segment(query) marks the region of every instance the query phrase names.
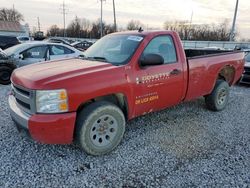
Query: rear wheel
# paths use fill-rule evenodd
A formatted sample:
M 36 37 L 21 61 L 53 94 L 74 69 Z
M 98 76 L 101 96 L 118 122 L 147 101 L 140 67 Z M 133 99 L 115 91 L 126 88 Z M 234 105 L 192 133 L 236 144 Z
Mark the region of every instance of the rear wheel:
M 97 102 L 91 104 L 85 108 L 78 114 L 76 126 L 76 140 L 80 147 L 84 150 L 89 154 L 94 155 L 100 155 L 108 153 L 114 149 L 121 141 L 123 137 L 125 130 L 125 120 L 123 112 L 117 106 L 113 104 L 108 102 L 101 101 Z
M 218 111 L 223 110 L 226 106 L 228 102 L 229 96 L 229 86 L 227 82 L 223 80 L 217 80 L 217 81 L 213 90 L 211 94 L 210 94 L 205 97 L 205 101 L 208 108 L 209 109 L 213 111 Z
M 12 71 L 13 73 L 13 68 L 12 68 L 8 66 L 4 65 L 5 66 L 0 66 L 0 84 L 7 85 L 11 83 L 10 79 L 11 77 Z

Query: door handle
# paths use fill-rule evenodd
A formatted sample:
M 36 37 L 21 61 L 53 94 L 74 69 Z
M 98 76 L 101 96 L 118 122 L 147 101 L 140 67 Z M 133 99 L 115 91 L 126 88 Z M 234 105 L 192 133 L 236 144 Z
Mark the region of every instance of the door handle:
M 177 75 L 181 73 L 182 72 L 178 69 L 175 69 L 171 71 L 170 74 L 171 75 Z

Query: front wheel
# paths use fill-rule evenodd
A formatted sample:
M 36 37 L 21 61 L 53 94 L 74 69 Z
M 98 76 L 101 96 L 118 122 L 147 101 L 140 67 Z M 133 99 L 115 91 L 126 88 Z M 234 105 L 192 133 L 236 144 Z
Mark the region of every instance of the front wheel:
M 101 102 L 96 102 L 89 105 L 82 110 L 78 115 L 76 125 L 76 140 L 80 147 L 89 154 L 94 155 L 102 155 L 111 152 L 121 141 L 123 137 L 125 130 L 125 118 L 123 113 L 120 108 L 113 104 L 105 101 L 99 101 Z
M 208 108 L 209 109 L 213 111 L 219 111 L 223 110 L 226 106 L 228 102 L 229 96 L 229 86 L 227 82 L 223 80 L 217 80 L 214 88 L 211 94 L 210 94 L 205 97 L 205 101 Z
M 10 79 L 11 77 L 12 71 L 13 73 L 13 68 L 3 65 L 5 66 L 0 66 L 0 84 L 7 85 L 11 83 Z

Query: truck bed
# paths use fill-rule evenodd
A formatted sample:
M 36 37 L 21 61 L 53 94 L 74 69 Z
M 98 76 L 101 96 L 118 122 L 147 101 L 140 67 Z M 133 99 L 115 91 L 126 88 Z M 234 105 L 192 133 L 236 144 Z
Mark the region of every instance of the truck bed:
M 187 55 L 187 63 L 189 71 L 188 78 L 188 88 L 185 100 L 189 100 L 194 99 L 198 97 L 208 95 L 212 90 L 214 88 L 215 82 L 218 79 L 214 76 L 218 76 L 220 72 L 223 68 L 228 67 L 232 70 L 236 70 L 234 72 L 230 71 L 226 74 L 235 74 L 234 79 L 229 81 L 230 85 L 234 84 L 240 79 L 242 71 L 242 65 L 244 62 L 244 53 L 240 51 L 210 50 L 184 50 Z
M 204 56 L 209 56 L 220 55 L 226 53 L 230 53 L 234 52 L 232 53 L 236 52 L 232 50 L 223 50 L 207 49 L 185 49 L 185 51 L 186 57 L 190 59 L 191 58 L 200 58 Z

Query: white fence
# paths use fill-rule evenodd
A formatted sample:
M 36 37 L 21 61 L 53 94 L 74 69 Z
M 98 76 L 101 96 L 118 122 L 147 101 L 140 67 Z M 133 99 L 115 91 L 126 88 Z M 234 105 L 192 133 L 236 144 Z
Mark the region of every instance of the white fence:
M 249 48 L 250 50 L 250 43 L 244 42 L 233 42 L 217 41 L 182 41 L 183 45 L 185 49 L 190 48 L 197 48 L 212 47 L 216 47 L 228 49 L 234 49 L 236 45 L 237 46 L 240 46 L 245 48 Z

